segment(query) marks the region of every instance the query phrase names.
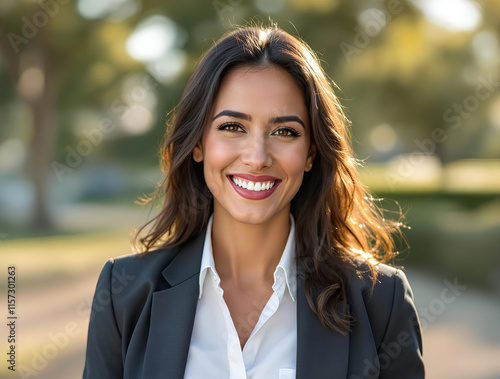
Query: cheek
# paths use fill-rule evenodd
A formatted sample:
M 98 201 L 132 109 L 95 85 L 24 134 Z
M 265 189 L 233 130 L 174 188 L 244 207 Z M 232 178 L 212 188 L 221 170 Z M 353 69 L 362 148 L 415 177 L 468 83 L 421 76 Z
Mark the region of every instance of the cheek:
M 280 158 L 280 163 L 285 171 L 290 176 L 303 176 L 308 149 L 305 146 L 300 145 L 296 146 L 283 146 L 278 155 Z
M 238 150 L 234 145 L 225 141 L 215 138 L 208 137 L 205 141 L 204 145 L 205 149 L 204 164 L 204 169 L 207 182 L 210 181 L 210 177 L 218 174 L 234 160 Z
M 210 147 L 208 147 L 208 150 L 206 156 L 206 165 L 215 168 L 219 168 L 228 158 L 228 150 L 222 145 L 217 145 L 217 144 Z

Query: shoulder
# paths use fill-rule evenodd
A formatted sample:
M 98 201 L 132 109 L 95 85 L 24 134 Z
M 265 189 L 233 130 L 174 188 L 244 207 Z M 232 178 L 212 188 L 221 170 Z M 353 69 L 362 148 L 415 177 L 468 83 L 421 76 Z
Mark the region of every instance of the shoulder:
M 385 264 L 379 264 L 375 266 L 376 278 L 374 285 L 368 263 L 358 261 L 355 271 L 351 277 L 348 294 L 351 312 L 357 319 L 365 317 L 369 320 L 369 323 L 376 341 L 382 341 L 390 326 L 398 324 L 402 322 L 418 325 L 418 318 L 414 303 L 413 292 L 405 274 L 402 269 L 389 266 Z
M 136 298 L 141 300 L 152 295 L 152 293 L 166 289 L 194 275 L 199 272 L 199 265 L 205 237 L 204 231 L 190 238 L 185 242 L 176 246 L 154 250 L 141 254 L 129 254 L 109 259 L 103 267 L 98 283 L 98 287 L 111 288 L 113 300 L 122 300 L 126 302 Z
M 128 254 L 108 259 L 105 263 L 100 273 L 97 288 L 108 288 L 113 302 L 117 305 L 122 301 L 129 301 L 134 298 L 143 299 L 147 298 L 151 293 L 165 288 L 165 281 L 162 277 L 162 272 L 174 259 L 182 247 L 172 247 L 159 249 L 142 254 Z
M 135 324 L 143 309 L 150 300 L 154 292 L 167 288 L 167 283 L 162 277 L 162 272 L 172 261 L 180 251 L 179 247 L 154 250 L 145 254 L 128 254 L 108 259 L 102 269 L 97 284 L 92 309 L 100 312 L 102 308 L 111 305 L 121 333 L 125 332 L 122 326 L 131 322 Z
M 373 281 L 373 275 L 369 265 L 365 260 L 357 260 L 352 263 L 354 267 L 350 279 L 350 290 L 351 294 L 359 294 L 365 297 L 370 293 L 370 297 L 374 297 L 381 301 L 387 298 L 387 300 L 391 300 L 397 287 L 400 287 L 412 291 L 405 274 L 401 268 L 394 267 L 381 263 L 375 265 L 374 268 L 376 275 L 375 284 Z
M 371 345 L 376 355 L 370 363 L 383 378 L 424 378 L 425 374 L 422 356 L 422 338 L 420 324 L 414 303 L 412 290 L 404 272 L 400 269 L 383 264 L 378 264 L 375 268 L 377 274 L 374 285 L 370 272 L 369 265 L 365 262 L 358 263 L 351 278 L 348 295 L 349 311 L 354 320 L 351 338 L 353 346 L 362 346 Z M 360 367 L 368 367 L 365 359 Z
M 146 253 L 138 253 L 128 254 L 112 258 L 111 258 L 104 264 L 110 266 L 114 275 L 122 273 L 139 279 L 143 277 L 153 278 L 160 275 L 162 271 L 175 257 L 182 247 L 177 246 L 177 247 L 157 249 Z
M 358 260 L 354 262 L 355 266 L 350 278 L 349 289 L 349 294 L 352 300 L 361 297 L 366 304 L 376 303 L 379 309 L 383 309 L 390 308 L 394 301 L 396 296 L 401 296 L 406 299 L 413 301 L 413 294 L 409 283 L 405 274 L 401 268 L 394 267 L 380 263 L 374 266 L 376 278 L 373 282 L 373 275 L 368 263 L 364 261 Z

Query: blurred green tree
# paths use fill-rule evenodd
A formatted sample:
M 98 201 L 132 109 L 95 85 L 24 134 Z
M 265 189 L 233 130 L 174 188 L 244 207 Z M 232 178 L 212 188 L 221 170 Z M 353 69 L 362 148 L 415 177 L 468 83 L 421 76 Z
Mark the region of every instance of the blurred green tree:
M 50 0 L 38 2 L 26 0 L 4 2 L 0 8 L 0 52 L 5 64 L 1 67 L 8 70 L 17 96 L 26 106 L 32 120 L 31 157 L 27 168 L 35 189 L 35 205 L 33 215 L 32 226 L 38 228 L 49 228 L 53 225 L 48 207 L 48 177 L 53 159 L 57 133 L 58 117 L 65 108 L 88 106 L 97 107 L 103 106 L 103 97 L 94 94 L 103 88 L 98 81 L 106 79 L 107 91 L 116 91 L 112 81 L 141 66 L 126 54 L 125 43 L 129 30 L 126 22 L 115 22 L 107 18 L 87 20 L 79 15 L 74 1 L 65 0 Z M 55 108 L 58 101 L 62 107 Z
M 32 118 L 31 159 L 27 167 L 34 184 L 36 197 L 33 226 L 51 226 L 50 212 L 47 205 L 48 178 L 55 155 L 65 155 L 65 146 L 75 141 L 75 124 L 71 118 L 78 109 L 92 109 L 98 112 L 112 108 L 115 101 L 120 98 L 124 80 L 132 73 L 147 73 L 146 65 L 131 58 L 126 50 L 126 41 L 140 22 L 154 15 L 163 15 L 174 21 L 188 36 L 183 48 L 187 58 L 182 70 L 176 79 L 159 85 L 155 90 L 160 100 L 156 118 L 164 122 L 164 114 L 175 106 L 182 90 L 201 53 L 233 25 L 241 25 L 250 20 L 267 24 L 269 18 L 289 32 L 303 38 L 319 55 L 328 74 L 342 90 L 335 90 L 343 103 L 352 122 L 356 149 L 360 158 L 386 159 L 403 152 L 412 152 L 419 148 L 416 142 L 431 139 L 436 129 L 442 129 L 448 137 L 446 143 L 435 143 L 432 152 L 443 161 L 479 156 L 490 158 L 500 155 L 499 148 L 490 141 L 500 141 L 496 129 L 492 127 L 488 110 L 499 94 L 496 87 L 469 117 L 458 114 L 461 125 L 458 131 L 453 128 L 458 119 L 446 119 L 445 113 L 474 93 L 479 78 L 487 79 L 499 72 L 498 32 L 500 25 L 500 4 L 494 0 L 473 1 L 481 10 L 482 21 L 472 30 L 453 31 L 430 22 L 411 0 L 364 1 L 316 0 L 275 0 L 271 1 L 221 0 L 212 1 L 186 0 L 182 2 L 151 0 L 101 0 L 109 9 L 93 19 L 84 18 L 76 7 L 82 0 L 4 0 L 0 6 L 0 53 L 4 60 L 0 65 L 0 79 L 11 77 L 12 86 L 3 85 L 0 91 L 0 102 L 21 101 Z M 159 128 L 143 137 L 123 138 L 105 146 L 122 161 L 133 162 L 140 155 L 148 154 L 163 131 Z M 393 130 L 398 142 L 383 155 L 376 156 L 370 137 L 375 127 L 386 123 Z M 482 55 L 484 40 L 497 47 L 490 56 Z M 7 128 L 1 127 L 0 136 L 9 134 Z

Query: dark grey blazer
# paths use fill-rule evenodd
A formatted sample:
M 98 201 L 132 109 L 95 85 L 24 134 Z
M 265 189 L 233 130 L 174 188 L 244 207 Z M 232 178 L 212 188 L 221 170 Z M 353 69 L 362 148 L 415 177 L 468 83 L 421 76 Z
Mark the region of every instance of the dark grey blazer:
M 185 369 L 199 292 L 199 274 L 205 231 L 181 247 L 158 250 L 141 259 L 131 255 L 109 260 L 105 265 L 98 280 L 90 317 L 85 365 L 83 379 L 123 378 L 128 379 L 182 379 Z M 309 307 L 304 292 L 303 268 L 300 264 L 297 271 L 297 356 L 296 377 L 300 379 L 361 379 L 386 378 L 397 379 L 424 378 L 421 335 L 411 290 L 403 272 L 385 265 L 381 265 L 379 279 L 370 297 L 371 279 L 353 277 L 349 289 L 347 312 L 354 317 L 356 322 L 350 334 L 345 336 L 324 328 Z

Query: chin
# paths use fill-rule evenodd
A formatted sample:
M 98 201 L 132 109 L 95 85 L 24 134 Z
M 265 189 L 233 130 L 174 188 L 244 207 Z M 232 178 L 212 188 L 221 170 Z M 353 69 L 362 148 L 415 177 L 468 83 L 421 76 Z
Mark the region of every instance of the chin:
M 265 207 L 249 206 L 247 207 L 243 207 L 236 209 L 226 209 L 225 211 L 236 221 L 242 223 L 254 225 L 264 224 L 268 222 L 280 214 L 286 211 L 288 215 L 289 211 L 289 208 L 285 209 L 270 209 L 270 207 Z
M 271 219 L 275 214 L 269 214 L 269 211 L 256 212 L 255 210 L 244 210 L 239 211 L 231 212 L 231 216 L 237 221 L 246 224 L 257 225 L 265 223 Z

